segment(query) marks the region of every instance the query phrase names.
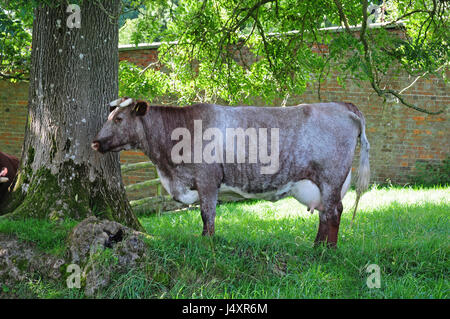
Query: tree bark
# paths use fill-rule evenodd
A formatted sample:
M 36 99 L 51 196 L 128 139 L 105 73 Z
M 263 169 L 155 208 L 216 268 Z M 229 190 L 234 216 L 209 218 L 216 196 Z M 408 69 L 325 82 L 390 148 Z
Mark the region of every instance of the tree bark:
M 69 28 L 66 22 L 71 13 L 66 13 L 66 4 L 53 6 L 39 5 L 35 10 L 32 46 L 32 64 L 30 72 L 29 107 L 25 138 L 22 152 L 21 167 L 17 183 L 8 210 L 14 209 L 10 216 L 58 219 L 67 217 L 80 219 L 93 214 L 107 218 L 137 229 L 141 227 L 128 202 L 122 182 L 118 153 L 101 154 L 90 149 L 91 142 L 106 120 L 109 111 L 108 102 L 117 98 L 118 90 L 118 32 L 119 0 L 81 1 L 81 28 Z

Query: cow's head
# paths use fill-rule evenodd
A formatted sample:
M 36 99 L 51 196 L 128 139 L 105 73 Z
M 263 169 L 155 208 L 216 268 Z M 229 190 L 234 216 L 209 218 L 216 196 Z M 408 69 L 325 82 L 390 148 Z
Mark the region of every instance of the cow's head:
M 9 178 L 7 177 L 8 171 L 9 170 L 5 167 L 0 170 L 0 183 L 4 183 L 9 182 Z
M 91 146 L 93 149 L 102 153 L 109 152 L 116 152 L 127 149 L 135 148 L 138 144 L 141 137 L 139 131 L 142 130 L 142 124 L 139 118 L 143 116 L 147 113 L 149 105 L 146 101 L 140 100 L 135 100 L 131 98 L 121 98 L 110 103 L 110 113 L 106 122 L 94 140 Z

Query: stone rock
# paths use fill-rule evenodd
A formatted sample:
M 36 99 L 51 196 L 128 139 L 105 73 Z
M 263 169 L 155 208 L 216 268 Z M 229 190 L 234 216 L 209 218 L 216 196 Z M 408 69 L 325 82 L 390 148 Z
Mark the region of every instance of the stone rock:
M 91 216 L 79 223 L 71 232 L 68 239 L 70 252 L 72 263 L 78 264 L 83 270 L 83 276 L 85 279 L 85 294 L 88 296 L 94 296 L 99 289 L 107 286 L 111 280 L 111 275 L 113 272 L 118 273 L 127 271 L 132 268 L 138 266 L 140 261 L 143 261 L 146 256 L 147 247 L 143 239 L 146 235 L 136 231 L 121 224 L 110 220 L 100 220 L 94 216 Z M 99 255 L 102 252 L 109 249 L 112 257 L 117 262 L 103 263 Z
M 5 286 L 9 288 L 13 287 L 16 283 L 25 281 L 35 275 L 56 280 L 61 278 L 62 274 L 60 267 L 65 263 L 64 259 L 48 254 L 41 252 L 34 243 L 22 241 L 12 235 L 0 234 L 0 288 Z M 2 293 L 0 289 L 0 298 Z

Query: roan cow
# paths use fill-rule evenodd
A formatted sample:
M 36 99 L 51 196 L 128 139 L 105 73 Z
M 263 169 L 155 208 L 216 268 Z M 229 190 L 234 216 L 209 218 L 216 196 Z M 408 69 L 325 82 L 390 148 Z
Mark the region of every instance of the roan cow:
M 214 235 L 216 207 L 219 192 L 235 193 L 245 198 L 255 198 L 275 201 L 287 196 L 292 196 L 307 206 L 310 211 L 319 210 L 320 223 L 315 243 L 326 243 L 330 246 L 336 246 L 341 214 L 343 210 L 342 199 L 350 186 L 352 162 L 358 139 L 361 143 L 358 176 L 356 183 L 357 197 L 355 205 L 355 212 L 360 196 L 368 187 L 370 173 L 369 160 L 369 144 L 365 132 L 365 118 L 357 107 L 349 103 L 322 103 L 283 107 L 224 106 L 209 104 L 198 104 L 184 107 L 164 106 L 152 106 L 146 101 L 129 98 L 121 98 L 110 103 L 110 113 L 106 122 L 92 143 L 92 148 L 100 153 L 113 152 L 134 148 L 142 150 L 156 166 L 163 186 L 175 200 L 188 204 L 199 202 L 203 224 L 203 235 Z
M 19 162 L 18 158 L 15 157 L 2 152 L 0 152 L 0 204 L 2 203 L 11 188 L 14 187 L 15 177 L 17 173 Z

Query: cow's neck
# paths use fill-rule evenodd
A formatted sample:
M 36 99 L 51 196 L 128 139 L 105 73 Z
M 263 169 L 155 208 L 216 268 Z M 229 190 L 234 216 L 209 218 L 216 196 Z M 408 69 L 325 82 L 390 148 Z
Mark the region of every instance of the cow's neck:
M 155 165 L 161 164 L 162 159 L 160 150 L 161 150 L 160 142 L 157 135 L 159 135 L 158 131 L 159 131 L 158 127 L 154 127 L 152 122 L 149 118 L 147 113 L 147 115 L 139 118 L 143 129 L 139 131 L 139 138 L 140 142 L 139 147 L 149 158 Z
M 178 127 L 189 127 L 192 121 L 189 110 L 179 107 L 151 106 L 145 116 L 140 117 L 143 129 L 143 131 L 140 138 L 141 142 L 140 148 L 159 169 L 167 173 L 173 165 L 170 158 L 171 154 L 171 150 L 176 141 L 171 141 L 171 134 L 174 129 Z

